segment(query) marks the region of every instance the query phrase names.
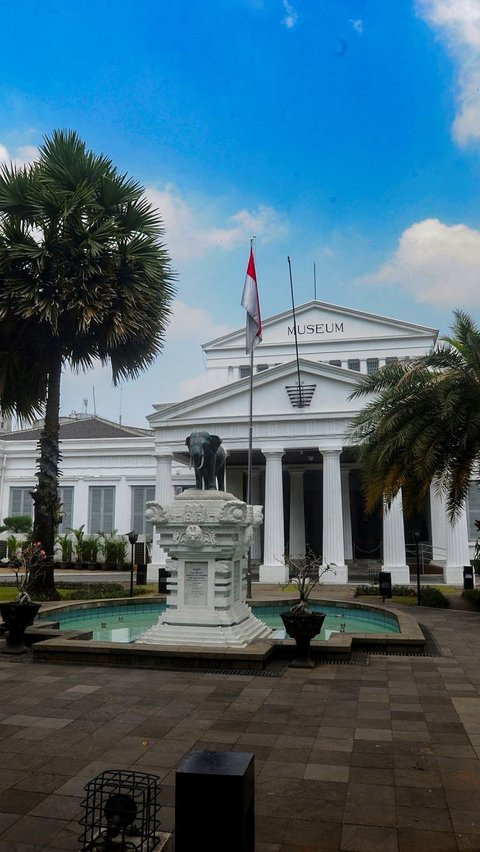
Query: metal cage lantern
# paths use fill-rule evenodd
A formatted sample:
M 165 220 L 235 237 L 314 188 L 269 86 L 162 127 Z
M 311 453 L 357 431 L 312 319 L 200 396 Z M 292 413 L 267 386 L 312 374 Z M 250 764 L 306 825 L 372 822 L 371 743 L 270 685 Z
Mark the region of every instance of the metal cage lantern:
M 158 814 L 160 807 L 158 800 L 160 789 L 158 776 L 144 773 L 121 770 L 106 770 L 85 785 L 86 797 L 82 803 L 86 813 L 79 823 L 85 828 L 79 840 L 82 845 L 82 852 L 126 852 L 131 849 L 140 852 L 154 852 L 158 845 L 160 836 Z

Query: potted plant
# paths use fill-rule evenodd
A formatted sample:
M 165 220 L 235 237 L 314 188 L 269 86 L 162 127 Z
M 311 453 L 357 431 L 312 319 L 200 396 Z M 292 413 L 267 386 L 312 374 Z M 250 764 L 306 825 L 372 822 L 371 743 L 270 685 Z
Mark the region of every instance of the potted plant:
M 61 558 L 63 563 L 65 567 L 72 567 L 73 543 L 68 534 L 66 533 L 57 537 L 57 543 L 60 545 L 62 557 Z
M 125 563 L 127 555 L 127 543 L 124 538 L 119 538 L 116 543 L 116 558 L 117 564 L 122 565 Z
M 334 565 L 322 566 L 322 557 L 317 557 L 311 548 L 307 548 L 306 554 L 296 557 L 285 555 L 284 562 L 289 570 L 289 584 L 295 585 L 298 595 L 298 600 L 288 610 L 280 613 L 287 635 L 295 640 L 299 655 L 294 661 L 294 665 L 310 667 L 314 665 L 310 656 L 310 642 L 320 631 L 326 617 L 325 613 L 311 610 L 308 606 L 310 596 L 324 574 L 329 571 L 334 571 Z
M 45 563 L 47 557 L 40 542 L 25 541 L 16 549 L 13 569 L 16 577 L 17 597 L 15 601 L 5 602 L 0 603 L 0 614 L 5 626 L 6 646 L 4 650 L 7 653 L 18 654 L 23 653 L 27 650 L 24 644 L 24 636 L 26 628 L 32 624 L 40 608 L 40 604 L 33 602 L 28 593 L 32 569 L 36 572 L 41 565 Z
M 83 561 L 83 548 L 85 536 L 84 532 L 85 524 L 83 524 L 77 529 L 70 529 L 69 531 L 73 534 L 75 541 L 76 561 L 79 562 Z
M 116 570 L 117 556 L 117 530 L 112 530 L 112 532 L 102 534 L 101 549 L 104 556 L 104 567 L 112 570 Z
M 94 568 L 98 567 L 98 557 L 100 546 L 99 540 L 96 536 L 92 536 L 88 539 L 89 543 L 90 567 Z

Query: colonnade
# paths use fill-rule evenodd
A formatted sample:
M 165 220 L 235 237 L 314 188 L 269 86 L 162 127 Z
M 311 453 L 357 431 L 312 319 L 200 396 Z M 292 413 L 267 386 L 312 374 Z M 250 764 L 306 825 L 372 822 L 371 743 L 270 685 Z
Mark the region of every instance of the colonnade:
M 348 571 L 346 561 L 353 557 L 349 485 L 349 469 L 340 465 L 342 447 L 319 448 L 323 462 L 323 510 L 318 522 L 322 524 L 323 538 L 323 567 L 333 566 L 323 577 L 323 582 L 342 584 L 348 582 Z M 283 460 L 286 449 L 273 445 L 260 447 L 265 460 L 265 485 L 263 539 L 263 559 L 259 571 L 260 583 L 287 583 L 288 571 L 282 560 L 285 548 L 284 533 Z M 465 508 L 453 525 L 448 520 L 444 502 L 432 489 L 431 502 L 431 524 L 433 553 L 437 544 L 442 552 L 437 555 L 445 562 L 445 582 L 457 585 L 463 584 L 463 566 L 469 564 L 467 517 Z M 402 496 L 400 492 L 390 505 L 383 508 L 383 568 L 391 573 L 393 583 L 410 583 L 410 574 L 406 554 Z M 289 470 L 290 486 L 289 554 L 295 556 L 305 552 L 305 514 L 303 469 L 293 468 Z M 173 495 L 171 468 L 173 454 L 170 448 L 156 447 L 155 455 L 157 460 L 156 500 L 161 503 L 171 502 Z M 260 504 L 260 470 L 254 469 L 252 473 L 252 504 Z M 252 559 L 259 559 L 261 555 L 261 530 L 257 528 L 252 545 Z M 153 562 L 161 561 L 161 549 L 154 545 Z

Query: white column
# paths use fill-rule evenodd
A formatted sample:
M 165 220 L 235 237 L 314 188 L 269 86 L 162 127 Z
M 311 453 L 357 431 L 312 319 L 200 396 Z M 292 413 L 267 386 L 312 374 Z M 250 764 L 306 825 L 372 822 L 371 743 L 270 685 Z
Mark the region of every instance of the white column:
M 293 557 L 305 554 L 305 523 L 304 500 L 304 470 L 290 470 L 290 511 L 289 534 L 289 555 Z
M 155 501 L 163 505 L 171 503 L 174 498 L 174 492 L 172 482 L 172 450 L 168 447 L 156 447 L 154 455 L 156 462 L 156 476 Z
M 323 566 L 334 563 L 336 572 L 330 571 L 323 575 L 322 582 L 339 584 L 348 582 L 348 572 L 345 564 L 344 549 L 342 499 L 340 464 L 341 449 L 320 449 L 323 459 Z
M 384 504 L 383 517 L 383 569 L 391 573 L 392 584 L 408 584 L 410 580 L 410 572 L 406 560 L 404 525 L 403 504 L 401 491 L 400 490 L 389 508 Z
M 88 527 L 89 521 L 89 486 L 83 478 L 79 478 L 76 483 L 74 489 L 73 514 L 72 528 L 79 529 L 83 523 L 85 525 L 85 530 L 89 535 L 91 532 Z
M 156 459 L 156 470 L 155 501 L 161 505 L 172 504 L 174 497 L 174 491 L 172 483 L 172 450 L 168 447 L 156 446 L 154 456 Z M 147 581 L 155 583 L 158 579 L 158 567 L 164 568 L 166 563 L 166 553 L 160 545 L 160 535 L 154 525 L 153 530 L 153 536 L 151 560 L 147 567 Z
M 261 471 L 252 469 L 251 476 L 251 495 L 252 505 L 260 505 L 260 481 Z M 251 551 L 251 560 L 261 560 L 261 525 L 254 527 L 253 537 Z
M 126 481 L 125 476 L 122 476 L 116 487 L 115 502 L 115 517 L 114 526 L 118 531 L 119 535 L 124 536 L 128 533 L 131 528 L 131 489 Z
M 351 518 L 350 493 L 350 470 L 347 468 L 341 468 L 342 504 L 343 527 L 344 539 L 344 548 L 345 560 L 349 560 L 353 559 L 352 529 Z
M 284 522 L 283 499 L 282 462 L 284 450 L 279 448 L 266 448 L 261 450 L 266 459 L 265 492 L 264 523 L 264 548 L 263 563 L 260 567 L 259 580 L 264 583 L 286 583 L 288 579 L 288 569 L 283 562 L 284 546 Z
M 466 507 L 464 506 L 455 522 L 452 524 L 446 515 L 446 564 L 444 576 L 445 583 L 459 586 L 463 586 L 463 568 L 470 565 L 470 558 L 468 538 L 468 528 Z
M 431 524 L 432 546 L 432 559 L 436 564 L 445 565 L 446 563 L 447 544 L 446 540 L 447 534 L 447 523 L 444 499 L 438 494 L 434 482 L 430 487 L 430 508 Z

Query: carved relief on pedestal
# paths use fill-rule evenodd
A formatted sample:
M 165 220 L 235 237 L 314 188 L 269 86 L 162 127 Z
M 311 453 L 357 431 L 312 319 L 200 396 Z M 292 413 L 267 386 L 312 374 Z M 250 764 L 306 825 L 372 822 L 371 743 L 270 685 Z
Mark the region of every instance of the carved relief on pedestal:
M 262 506 L 250 506 L 239 500 L 234 499 L 226 501 L 217 500 L 203 501 L 177 501 L 164 507 L 154 501 L 148 501 L 145 515 L 147 520 L 158 525 L 168 524 L 181 526 L 198 525 L 220 525 L 231 524 L 245 528 L 251 525 L 258 526 L 263 522 L 263 513 Z
M 247 504 L 237 500 L 233 500 L 224 503 L 218 518 L 218 522 L 228 522 L 239 523 L 247 521 Z
M 146 505 L 145 517 L 148 522 L 152 522 L 154 524 L 159 523 L 166 522 L 167 518 L 164 508 L 161 505 L 154 501 L 149 501 Z
M 174 531 L 172 536 L 174 544 L 189 544 L 193 546 L 201 546 L 207 544 L 215 544 L 215 533 L 211 530 L 203 530 L 198 524 L 189 524 L 184 530 L 180 529 Z
M 207 510 L 206 506 L 199 503 L 186 503 L 179 507 L 182 510 L 179 515 L 180 516 L 174 519 L 178 521 L 180 520 L 186 523 L 199 523 L 207 521 Z

